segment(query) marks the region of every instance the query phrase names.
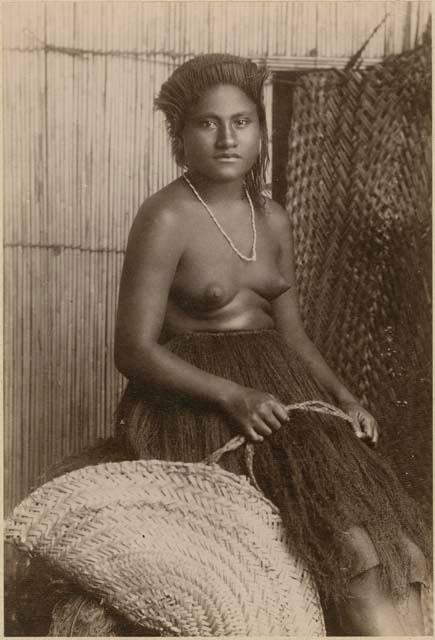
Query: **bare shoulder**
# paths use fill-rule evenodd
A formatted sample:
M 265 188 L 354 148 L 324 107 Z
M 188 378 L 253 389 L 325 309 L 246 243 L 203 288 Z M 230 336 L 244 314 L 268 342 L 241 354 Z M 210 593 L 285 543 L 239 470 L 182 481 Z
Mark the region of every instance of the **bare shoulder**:
M 148 240 L 157 240 L 163 237 L 167 239 L 172 238 L 174 242 L 181 241 L 185 235 L 188 224 L 186 217 L 186 212 L 181 195 L 183 192 L 176 180 L 174 181 L 145 200 L 140 207 L 137 213 L 130 231 L 129 239 L 129 243 L 146 239 Z
M 183 198 L 180 197 L 183 192 L 176 180 L 146 199 L 140 207 L 134 221 L 134 225 L 141 226 L 157 225 L 170 228 L 178 227 L 182 227 L 185 222 L 185 213 L 183 205 Z
M 274 200 L 267 198 L 265 206 L 265 215 L 269 226 L 272 232 L 278 234 L 279 237 L 282 237 L 282 234 L 287 235 L 290 231 L 291 227 L 290 222 L 290 217 L 283 207 Z

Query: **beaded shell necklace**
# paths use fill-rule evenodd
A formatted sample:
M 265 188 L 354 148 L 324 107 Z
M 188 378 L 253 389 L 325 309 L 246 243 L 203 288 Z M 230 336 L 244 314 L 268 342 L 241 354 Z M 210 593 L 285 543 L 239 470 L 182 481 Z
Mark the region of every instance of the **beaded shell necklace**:
M 185 173 L 183 175 L 184 179 L 189 186 L 195 196 L 204 207 L 215 224 L 232 249 L 237 255 L 241 259 L 248 262 L 256 261 L 256 253 L 257 235 L 255 219 L 255 212 L 251 198 L 246 188 L 245 189 L 246 196 L 250 206 L 251 216 L 252 237 L 253 237 L 250 257 L 245 255 L 237 249 L 232 240 L 222 227 L 221 225 L 209 207 L 199 194 Z

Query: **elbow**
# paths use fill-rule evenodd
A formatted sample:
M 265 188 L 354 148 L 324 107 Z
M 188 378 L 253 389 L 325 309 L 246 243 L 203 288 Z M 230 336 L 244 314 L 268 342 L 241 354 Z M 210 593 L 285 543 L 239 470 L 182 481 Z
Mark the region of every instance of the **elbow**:
M 128 378 L 131 371 L 131 362 L 129 362 L 128 351 L 124 346 L 120 346 L 117 342 L 115 342 L 114 355 L 114 363 L 116 368 L 124 377 Z
M 120 349 L 115 346 L 114 357 L 114 363 L 116 368 L 122 375 L 128 379 L 130 379 L 130 375 L 132 370 L 131 364 L 127 355 L 124 349 Z
M 114 363 L 116 368 L 123 376 L 132 381 L 136 380 L 139 381 L 147 376 L 148 364 L 152 345 L 140 344 L 142 345 L 132 345 L 116 340 L 114 352 Z

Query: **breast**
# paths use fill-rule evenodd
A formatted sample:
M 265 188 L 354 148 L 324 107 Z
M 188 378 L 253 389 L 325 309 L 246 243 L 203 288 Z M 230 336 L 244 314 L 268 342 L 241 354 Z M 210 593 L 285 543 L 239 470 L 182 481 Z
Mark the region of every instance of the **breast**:
M 205 289 L 202 296 L 201 303 L 204 308 L 209 309 L 214 309 L 223 307 L 231 301 L 235 295 L 235 291 L 231 289 L 228 285 L 226 286 L 222 283 L 210 283 Z
M 290 284 L 277 272 L 265 272 L 260 274 L 249 283 L 247 283 L 247 287 L 250 288 L 262 297 L 269 301 L 271 301 L 278 297 L 290 288 Z
M 229 282 L 219 281 L 212 281 L 197 287 L 185 287 L 175 288 L 172 292 L 172 297 L 181 308 L 188 313 L 196 316 L 214 312 L 227 306 L 234 299 L 238 292 L 238 288 Z

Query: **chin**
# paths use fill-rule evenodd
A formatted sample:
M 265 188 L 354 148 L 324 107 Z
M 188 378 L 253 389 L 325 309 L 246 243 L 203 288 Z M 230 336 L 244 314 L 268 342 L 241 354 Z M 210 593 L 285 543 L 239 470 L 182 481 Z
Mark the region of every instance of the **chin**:
M 246 175 L 249 171 L 250 167 L 244 167 L 229 165 L 223 165 L 218 167 L 214 167 L 209 170 L 203 169 L 199 172 L 208 178 L 217 182 L 229 182 L 237 180 L 244 179 Z

